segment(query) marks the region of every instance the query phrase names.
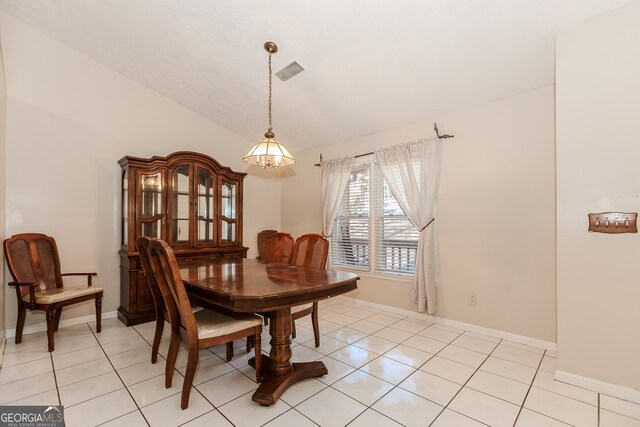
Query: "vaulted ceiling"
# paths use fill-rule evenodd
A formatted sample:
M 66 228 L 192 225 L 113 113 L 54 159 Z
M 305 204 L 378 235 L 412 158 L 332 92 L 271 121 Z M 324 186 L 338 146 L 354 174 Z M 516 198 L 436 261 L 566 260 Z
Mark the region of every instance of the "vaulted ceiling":
M 273 56 L 274 72 L 295 60 L 306 70 L 285 83 L 274 77 L 274 131 L 292 151 L 338 142 L 406 124 L 457 108 L 475 105 L 554 83 L 555 32 L 633 1 L 631 0 L 325 0 L 319 1 L 281 0 L 0 0 L 0 9 L 28 25 L 254 142 L 261 138 L 267 127 L 267 54 L 263 49 L 264 41 L 276 41 L 280 50 Z

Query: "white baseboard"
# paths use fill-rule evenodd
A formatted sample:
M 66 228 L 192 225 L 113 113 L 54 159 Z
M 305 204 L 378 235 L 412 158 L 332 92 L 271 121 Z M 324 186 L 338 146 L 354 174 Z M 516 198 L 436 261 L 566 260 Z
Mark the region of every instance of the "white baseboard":
M 556 351 L 557 347 L 556 343 L 520 335 L 490 328 L 483 327 L 459 321 L 452 320 L 407 310 L 369 302 L 345 296 L 342 298 L 349 298 L 354 304 L 365 307 L 367 306 L 381 310 L 389 311 L 404 315 L 409 317 L 429 320 L 434 322 L 434 323 L 466 330 L 477 333 L 497 338 L 504 339 L 518 343 L 540 348 L 552 351 Z
M 65 327 L 95 321 L 95 314 L 86 316 L 63 320 L 60 321 L 59 327 Z M 38 332 L 46 331 L 47 329 L 46 323 L 41 323 L 30 325 L 25 326 L 23 330 L 23 335 Z M 117 317 L 117 311 L 102 313 L 102 320 L 106 319 L 113 318 Z M 5 331 L 5 338 L 7 339 L 15 337 L 16 329 L 12 328 Z
M 463 322 L 433 316 L 435 322 L 444 325 L 466 330 L 477 333 L 490 336 L 497 338 L 504 339 L 514 342 L 531 346 L 555 352 L 557 348 L 557 344 L 552 342 L 547 341 L 521 335 L 499 330 L 479 326 Z
M 555 370 L 555 377 L 556 380 L 584 388 L 614 397 L 640 404 L 640 391 L 629 387 L 614 384 L 560 370 Z

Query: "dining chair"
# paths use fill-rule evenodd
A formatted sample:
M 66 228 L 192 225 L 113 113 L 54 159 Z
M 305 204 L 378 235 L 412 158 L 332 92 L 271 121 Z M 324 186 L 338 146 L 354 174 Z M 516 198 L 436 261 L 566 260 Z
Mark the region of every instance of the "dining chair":
M 294 244 L 294 240 L 289 233 L 279 232 L 273 232 L 275 233 L 270 233 L 265 245 L 264 253 L 260 256 L 260 260 L 266 263 L 282 263 L 289 264 Z M 269 325 L 269 313 L 259 312 L 258 314 L 264 318 L 264 325 Z
M 96 316 L 96 331 L 101 333 L 101 309 L 103 293 L 103 287 L 92 285 L 92 278 L 98 273 L 61 273 L 59 256 L 55 239 L 44 234 L 36 233 L 25 233 L 12 236 L 4 241 L 4 252 L 8 267 L 13 280 L 7 285 L 15 287 L 16 291 L 18 307 L 18 315 L 16 327 L 15 344 L 21 343 L 27 309 L 32 310 L 44 310 L 47 326 L 48 349 L 50 353 L 55 350 L 54 333 L 58 329 L 63 308 L 67 306 L 91 300 L 95 300 Z M 79 287 L 65 287 L 63 281 L 65 276 L 87 276 L 87 285 Z
M 270 236 L 267 241 L 263 260 L 267 263 L 289 263 L 291 258 L 291 253 L 294 245 L 294 241 L 290 234 L 281 232 L 277 232 Z
M 137 245 L 140 258 L 143 268 L 144 275 L 150 288 L 154 302 L 156 318 L 156 322 L 153 342 L 151 360 L 152 364 L 157 363 L 157 358 L 164 328 L 165 321 L 170 322 L 170 317 L 168 314 L 164 301 L 165 297 L 157 283 L 151 267 L 151 262 L 148 250 L 151 238 L 144 236 L 140 236 L 137 241 Z M 226 355 L 228 361 L 232 359 L 234 351 L 232 341 L 227 344 L 227 351 Z M 195 312 L 202 310 L 203 308 L 192 303 L 192 311 Z M 251 341 L 247 340 L 247 352 L 251 351 Z
M 228 315 L 205 309 L 193 313 L 184 284 L 181 278 L 178 265 L 173 250 L 166 242 L 156 239 L 150 239 L 148 247 L 148 251 L 151 269 L 163 296 L 165 305 L 170 319 L 171 329 L 171 336 L 165 373 L 165 387 L 170 388 L 181 339 L 185 342 L 188 350 L 186 371 L 182 389 L 181 406 L 183 410 L 188 407 L 189 397 L 199 358 L 199 350 L 221 344 L 228 344 L 236 339 L 245 338 L 252 340 L 255 354 L 256 381 L 261 382 L 261 344 L 262 318 L 252 314 L 236 313 Z
M 301 236 L 296 240 L 291 259 L 292 265 L 314 268 L 325 269 L 328 257 L 329 241 L 319 234 L 310 233 Z M 320 340 L 318 314 L 318 301 L 311 303 L 292 307 L 291 311 L 292 319 L 292 337 L 296 338 L 295 320 L 311 314 L 316 348 L 320 346 Z
M 276 230 L 267 229 L 269 230 L 263 230 L 259 232 L 257 238 L 258 260 L 262 260 L 264 257 L 266 249 L 266 244 L 270 236 L 278 232 Z
M 143 268 L 144 275 L 150 288 L 154 302 L 156 318 L 156 322 L 153 342 L 151 360 L 152 364 L 157 363 L 157 358 L 164 328 L 165 321 L 170 322 L 170 317 L 168 314 L 164 301 L 165 297 L 157 283 L 151 267 L 151 262 L 148 250 L 151 238 L 144 236 L 140 236 L 137 241 L 137 245 L 140 258 Z M 228 361 L 232 359 L 234 351 L 232 341 L 227 344 L 226 355 Z M 192 304 L 192 311 L 195 312 L 202 310 L 203 308 L 197 305 Z M 252 342 L 248 339 L 247 344 L 247 352 L 251 351 Z

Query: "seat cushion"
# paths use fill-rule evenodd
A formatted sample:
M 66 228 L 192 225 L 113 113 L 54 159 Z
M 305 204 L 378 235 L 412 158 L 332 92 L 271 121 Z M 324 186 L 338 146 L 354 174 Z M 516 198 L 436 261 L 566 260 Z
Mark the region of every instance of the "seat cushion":
M 199 339 L 217 337 L 240 331 L 245 329 L 262 325 L 262 318 L 252 314 L 234 314 L 233 317 L 220 313 L 204 309 L 194 313 L 197 325 Z
M 36 293 L 35 296 L 37 304 L 50 304 L 68 300 L 78 297 L 88 295 L 95 294 L 103 291 L 103 288 L 99 286 L 88 286 L 84 287 L 55 288 Z M 23 302 L 30 302 L 30 295 L 28 293 L 22 297 Z
M 307 304 L 305 304 L 291 307 L 291 312 L 292 314 L 295 313 L 312 308 L 313 304 L 311 303 Z

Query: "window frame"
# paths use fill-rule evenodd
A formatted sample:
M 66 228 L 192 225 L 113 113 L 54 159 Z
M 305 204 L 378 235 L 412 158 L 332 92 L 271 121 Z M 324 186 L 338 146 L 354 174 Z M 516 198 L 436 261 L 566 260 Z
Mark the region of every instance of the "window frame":
M 415 256 L 418 244 L 418 235 L 415 241 L 415 246 L 411 246 L 414 252 L 413 263 L 413 270 L 409 272 L 381 269 L 379 263 L 378 256 L 381 251 L 383 233 L 381 228 L 384 216 L 383 205 L 384 201 L 383 186 L 385 181 L 373 155 L 369 155 L 358 158 L 353 164 L 351 173 L 358 169 L 368 169 L 369 177 L 369 191 L 368 200 L 369 204 L 367 229 L 368 241 L 368 266 L 364 267 L 338 263 L 334 255 L 335 246 L 337 243 L 334 237 L 337 232 L 339 218 L 339 210 L 334 221 L 334 230 L 330 239 L 330 254 L 329 259 L 330 267 L 334 269 L 352 271 L 362 276 L 385 278 L 393 277 L 396 281 L 411 281 L 415 271 Z M 404 213 L 399 217 L 408 219 Z M 345 195 L 339 205 L 342 206 Z

